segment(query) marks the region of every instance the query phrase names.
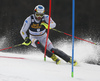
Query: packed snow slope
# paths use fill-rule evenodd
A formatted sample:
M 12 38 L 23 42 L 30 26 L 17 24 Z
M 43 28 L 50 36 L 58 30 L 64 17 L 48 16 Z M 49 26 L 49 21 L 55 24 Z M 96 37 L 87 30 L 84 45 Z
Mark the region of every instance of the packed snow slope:
M 58 65 L 55 64 L 51 59 L 47 57 L 45 63 L 44 58 L 43 53 L 32 50 L 27 52 L 27 54 L 10 53 L 4 52 L 0 52 L 0 81 L 100 81 L 100 76 L 99 78 L 100 72 L 100 66 L 98 65 L 96 65 L 99 61 L 100 46 L 99 45 L 95 45 L 91 44 L 81 41 L 77 41 L 76 43 L 75 41 L 75 51 L 74 55 L 76 60 L 78 61 L 78 65 L 74 67 L 74 76 L 72 79 L 71 74 L 71 64 L 67 63 L 61 59 L 61 63 Z M 60 49 L 70 55 L 71 55 L 72 47 L 71 42 L 66 41 L 65 40 L 63 44 L 62 41 L 59 41 L 55 44 L 57 44 L 57 46 L 55 45 L 56 48 Z

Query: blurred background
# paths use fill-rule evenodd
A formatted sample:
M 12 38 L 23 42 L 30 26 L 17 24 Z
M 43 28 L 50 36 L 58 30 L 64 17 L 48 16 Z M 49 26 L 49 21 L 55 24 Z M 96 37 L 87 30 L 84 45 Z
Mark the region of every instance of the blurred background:
M 0 0 L 0 44 L 0 48 L 3 48 L 15 45 L 23 42 L 24 41 L 21 36 L 20 34 L 20 30 L 22 26 L 24 21 L 29 15 L 33 14 L 34 7 L 38 5 L 38 4 L 42 4 L 45 8 L 46 10 L 46 14 L 50 13 L 49 12 L 49 0 L 14 0 Z M 100 1 L 98 0 L 76 0 L 75 5 L 76 5 L 75 12 L 75 36 L 85 39 L 83 38 L 91 38 L 91 40 L 95 42 L 99 42 L 100 38 L 99 36 L 100 34 Z M 72 0 L 52 0 L 52 10 L 51 14 L 52 18 L 56 23 L 57 24 L 56 29 L 63 31 L 67 33 L 72 34 Z M 49 37 L 53 43 L 56 41 L 63 39 L 70 40 L 71 40 L 71 37 L 65 35 L 54 31 L 52 30 L 50 30 L 50 35 Z M 30 46 L 27 48 L 26 46 L 22 46 L 20 47 L 15 48 L 7 50 L 4 51 L 14 52 L 25 51 L 27 49 L 34 49 Z M 79 39 L 74 39 L 77 40 Z

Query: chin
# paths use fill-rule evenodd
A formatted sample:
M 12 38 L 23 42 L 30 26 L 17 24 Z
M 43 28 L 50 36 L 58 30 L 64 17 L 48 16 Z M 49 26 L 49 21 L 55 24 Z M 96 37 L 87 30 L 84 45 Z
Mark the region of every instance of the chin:
M 42 19 L 38 19 L 36 20 L 40 20 Z
M 36 18 L 37 20 L 41 20 L 43 18 L 38 17 L 40 18 Z

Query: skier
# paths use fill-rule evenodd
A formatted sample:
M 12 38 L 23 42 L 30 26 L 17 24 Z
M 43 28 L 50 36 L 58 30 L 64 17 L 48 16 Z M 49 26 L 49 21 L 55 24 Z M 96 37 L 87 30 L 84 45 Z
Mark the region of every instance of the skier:
M 44 6 L 40 5 L 37 5 L 34 10 L 34 14 L 33 14 L 26 18 L 26 20 L 25 20 L 20 32 L 21 35 L 24 40 L 25 40 L 22 44 L 27 46 L 31 44 L 33 47 L 37 47 L 38 48 L 44 53 L 44 48 L 45 50 L 44 46 L 45 48 L 46 38 L 47 36 L 46 29 L 48 29 L 48 22 L 49 16 L 45 14 L 45 10 Z M 52 60 L 56 62 L 56 64 L 59 64 L 60 63 L 60 59 L 57 58 L 56 55 L 58 56 L 67 62 L 72 63 L 72 59 L 71 56 L 70 56 L 66 54 L 62 51 L 58 49 L 54 48 L 54 45 L 53 47 L 52 43 L 48 37 L 47 45 L 46 54 L 46 55 L 52 59 Z M 51 29 L 56 27 L 56 24 L 52 19 L 51 17 L 50 20 L 51 18 L 50 22 L 50 26 L 49 28 Z M 77 63 L 74 59 L 74 65 L 77 65 Z M 29 31 L 29 35 L 28 37 L 27 31 Z

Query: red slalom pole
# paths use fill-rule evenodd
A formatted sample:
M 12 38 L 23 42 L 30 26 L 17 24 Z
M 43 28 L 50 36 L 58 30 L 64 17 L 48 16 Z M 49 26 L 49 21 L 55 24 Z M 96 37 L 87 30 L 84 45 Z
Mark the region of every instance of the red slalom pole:
M 51 0 L 49 0 L 49 18 L 48 25 L 48 29 L 47 34 L 45 47 L 44 56 L 44 61 L 46 61 L 46 55 L 47 43 L 49 35 L 50 22 L 51 12 Z
M 74 38 L 85 41 L 86 42 L 97 45 L 96 43 L 83 39 L 78 37 L 74 36 Z M 51 29 L 60 33 L 63 33 L 64 34 L 72 37 L 72 35 L 64 32 L 62 31 L 60 31 L 56 29 Z

